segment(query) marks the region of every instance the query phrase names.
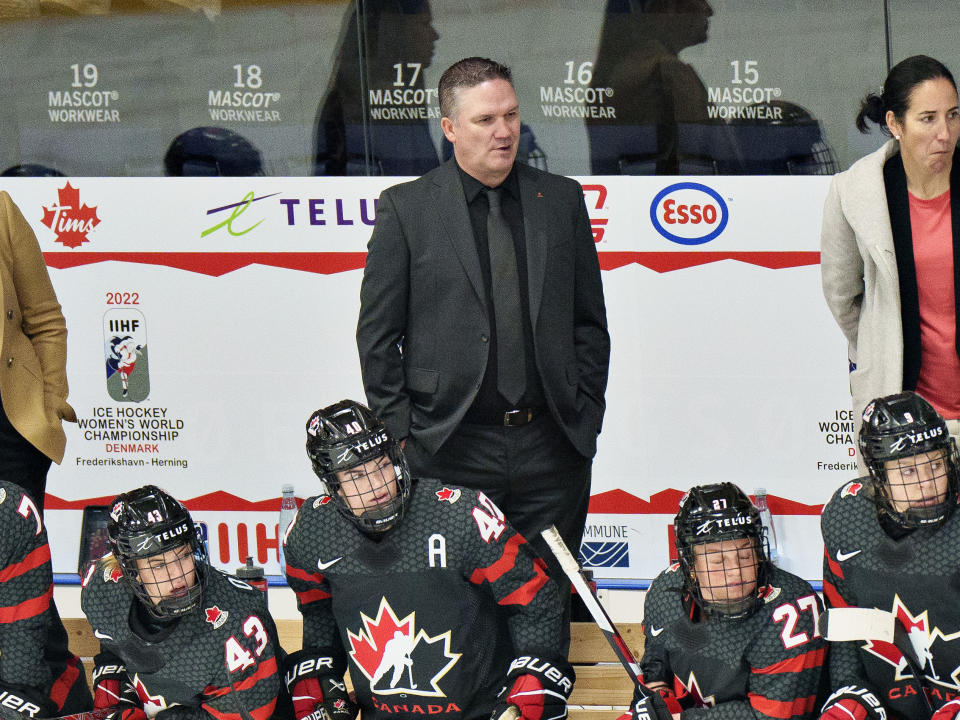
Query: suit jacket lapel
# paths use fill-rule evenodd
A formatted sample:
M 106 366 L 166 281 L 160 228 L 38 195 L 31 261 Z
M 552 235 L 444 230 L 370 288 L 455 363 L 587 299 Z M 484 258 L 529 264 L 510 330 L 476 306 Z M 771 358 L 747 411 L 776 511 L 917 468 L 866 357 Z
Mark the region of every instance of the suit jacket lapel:
M 541 187 L 535 176 L 526 172 L 527 166 L 518 163 L 517 168 L 524 222 L 525 243 L 526 247 L 529 303 L 532 329 L 535 331 L 542 298 L 546 266 L 548 239 L 548 199 L 543 196 Z
M 433 179 L 434 184 L 432 196 L 433 210 L 440 218 L 442 227 L 449 241 L 454 247 L 463 269 L 481 302 L 486 302 L 481 270 L 476 243 L 460 177 L 454 159 L 452 158 L 439 168 Z

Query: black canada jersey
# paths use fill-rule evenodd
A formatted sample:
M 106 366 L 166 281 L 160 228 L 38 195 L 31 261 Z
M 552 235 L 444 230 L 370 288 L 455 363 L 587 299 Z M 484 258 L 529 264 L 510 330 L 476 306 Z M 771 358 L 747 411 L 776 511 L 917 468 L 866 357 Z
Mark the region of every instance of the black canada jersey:
M 892 611 L 907 631 L 923 665 L 928 698 L 934 710 L 960 694 L 960 605 L 957 601 L 960 578 L 960 513 L 954 512 L 939 529 L 915 531 L 895 541 L 880 527 L 870 478 L 862 478 L 840 487 L 822 511 L 821 526 L 824 542 L 824 597 L 829 607 L 864 607 Z M 865 641 L 832 644 L 829 677 L 834 689 L 850 684 L 871 689 L 893 718 L 919 718 L 927 714 L 900 652 L 890 643 Z
M 67 637 L 53 602 L 51 554 L 41 514 L 30 496 L 15 484 L 0 479 L 0 633 L 0 699 L 6 707 L 31 716 L 68 714 L 90 709 L 92 702 L 82 664 L 67 648 Z
M 816 631 L 816 621 L 822 609 L 818 596 L 806 581 L 776 567 L 772 567 L 763 605 L 749 617 L 729 619 L 712 616 L 698 622 L 691 621 L 683 595 L 683 575 L 679 564 L 674 564 L 655 579 L 646 596 L 644 610 L 645 647 L 641 667 L 646 683 L 663 682 L 673 690 L 684 709 L 682 719 L 740 720 L 763 718 L 812 718 L 819 711 L 818 696 L 826 653 L 826 644 Z
M 303 616 L 303 648 L 333 654 L 341 667 L 348 659 L 350 673 L 365 720 L 390 717 L 488 718 L 513 658 L 526 655 L 567 668 L 561 645 L 562 610 L 556 585 L 548 579 L 542 562 L 505 520 L 503 514 L 483 493 L 422 479 L 413 484 L 409 506 L 401 522 L 377 541 L 367 537 L 324 495 L 305 501 L 285 539 L 287 575 Z
M 198 565 L 206 580 L 201 602 L 196 610 L 182 616 L 146 640 L 132 628 L 141 625 L 135 616 L 137 600 L 111 555 L 107 555 L 85 574 L 80 604 L 102 646 L 101 665 L 106 668 L 113 659 L 122 665 L 148 716 L 158 715 L 166 720 L 207 719 L 212 716 L 218 720 L 265 720 L 273 713 L 282 681 L 279 666 L 282 660 L 274 622 L 267 610 L 264 594 L 239 580 L 205 565 Z M 96 678 L 101 666 L 93 671 Z

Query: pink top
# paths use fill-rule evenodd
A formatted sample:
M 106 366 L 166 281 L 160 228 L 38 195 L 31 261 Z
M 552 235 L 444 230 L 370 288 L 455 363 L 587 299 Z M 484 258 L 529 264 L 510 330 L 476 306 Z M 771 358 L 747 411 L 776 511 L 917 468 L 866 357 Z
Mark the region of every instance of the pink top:
M 916 391 L 930 402 L 944 418 L 953 419 L 960 418 L 960 362 L 956 347 L 956 320 L 950 190 L 933 199 L 920 199 L 909 193 L 909 206 L 918 292 L 921 335 L 921 365 Z

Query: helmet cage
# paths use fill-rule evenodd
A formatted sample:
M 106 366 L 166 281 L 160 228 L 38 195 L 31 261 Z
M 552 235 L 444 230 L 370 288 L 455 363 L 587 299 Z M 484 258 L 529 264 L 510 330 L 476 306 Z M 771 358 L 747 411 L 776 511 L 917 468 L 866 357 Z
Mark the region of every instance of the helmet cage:
M 730 482 L 693 488 L 681 502 L 681 508 L 675 520 L 676 545 L 684 581 L 684 588 L 694 603 L 707 614 L 733 619 L 749 616 L 763 604 L 770 573 L 770 557 L 766 529 L 762 524 L 759 512 L 742 491 Z M 711 544 L 740 539 L 752 540 L 753 559 L 749 570 L 737 554 L 737 568 L 722 564 L 702 577 L 696 571 L 697 548 Z M 747 573 L 755 576 L 755 587 L 750 593 L 732 600 L 721 597 Z M 704 584 L 718 573 L 722 573 L 723 582 L 707 587 L 709 598 L 704 594 Z M 727 573 L 737 570 L 731 582 L 727 582 Z
M 860 451 L 874 485 L 876 503 L 880 512 L 905 529 L 934 528 L 943 524 L 954 510 L 960 490 L 960 455 L 943 419 L 920 395 L 908 392 L 875 400 L 868 405 L 864 412 L 859 441 Z M 945 494 L 941 500 L 931 479 L 947 478 Z M 942 458 L 928 454 L 942 452 L 944 467 L 939 469 L 933 465 Z M 899 492 L 910 500 L 895 499 L 894 484 L 899 486 Z M 886 467 L 889 461 L 896 461 L 896 469 Z
M 365 533 L 375 535 L 387 532 L 402 519 L 410 498 L 411 476 L 402 448 L 390 436 L 384 425 L 366 407 L 351 401 L 342 402 L 314 413 L 308 422 L 307 452 L 314 471 L 324 484 L 338 511 Z
M 152 615 L 159 619 L 169 619 L 189 613 L 198 606 L 202 598 L 205 581 L 203 568 L 208 562 L 201 530 L 193 521 L 188 511 L 177 501 L 158 488 L 148 486 L 121 496 L 113 503 L 108 531 L 111 548 L 129 587 Z M 142 570 L 138 561 L 156 558 L 185 547 L 188 552 L 149 569 Z M 180 590 L 175 594 L 164 594 L 161 586 L 170 584 Z M 184 566 L 186 557 L 193 558 L 193 569 Z

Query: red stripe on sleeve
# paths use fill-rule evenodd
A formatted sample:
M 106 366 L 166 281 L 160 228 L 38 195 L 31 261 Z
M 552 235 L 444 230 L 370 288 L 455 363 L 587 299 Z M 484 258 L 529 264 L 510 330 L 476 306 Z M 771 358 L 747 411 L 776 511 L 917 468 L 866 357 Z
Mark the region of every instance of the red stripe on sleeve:
M 470 578 L 471 582 L 478 585 L 485 581 L 494 582 L 515 566 L 519 546 L 527 541 L 518 533 L 508 539 L 501 557 L 488 567 L 475 569 Z
M 7 581 L 20 576 L 31 570 L 50 562 L 51 558 L 49 544 L 44 544 L 30 552 L 22 561 L 10 565 L 4 568 L 0 573 L 0 583 Z
M 748 697 L 751 707 L 760 712 L 772 717 L 787 719 L 796 716 L 808 715 L 813 709 L 816 701 L 816 696 L 812 695 L 805 698 L 801 698 L 791 701 L 775 701 L 754 693 L 748 693 Z
M 71 689 L 79 676 L 80 672 L 78 666 L 79 662 L 78 658 L 74 656 L 67 661 L 67 665 L 63 673 L 54 681 L 49 695 L 51 700 L 55 703 L 57 710 L 62 710 Z
M 321 573 L 308 573 L 300 569 L 288 565 L 286 569 L 287 575 L 306 582 L 319 583 L 323 581 L 324 577 Z
M 828 607 L 834 607 L 841 608 L 850 607 L 850 604 L 845 601 L 833 584 L 826 580 L 823 580 L 823 593 L 828 602 L 827 603 Z
M 201 707 L 212 716 L 218 720 L 247 720 L 246 716 L 236 713 L 223 712 L 206 703 L 202 703 Z M 276 703 L 276 697 L 260 708 L 246 711 L 255 720 L 267 720 L 273 713 Z
M 36 616 L 46 611 L 49 607 L 53 592 L 52 584 L 47 591 L 42 595 L 32 599 L 24 601 L 16 605 L 8 606 L 0 608 L 0 624 L 7 624 Z
M 752 672 L 756 674 L 769 674 L 792 673 L 800 672 L 805 669 L 822 666 L 824 662 L 826 654 L 826 648 L 815 649 L 798 656 L 789 658 L 771 665 L 761 668 L 752 668 Z
M 241 680 L 234 683 L 232 687 L 234 691 L 240 691 L 248 689 L 252 687 L 261 680 L 276 675 L 277 671 L 277 663 L 276 658 L 271 658 L 259 665 L 255 673 Z
M 538 563 L 534 563 L 535 575 L 532 579 L 506 596 L 497 603 L 500 605 L 520 605 L 525 606 L 534 598 L 539 590 L 546 584 L 548 577 L 545 572 Z
M 840 564 L 833 559 L 829 554 L 829 553 L 825 546 L 824 551 L 824 555 L 829 569 L 838 579 L 844 579 L 844 574 Z
M 297 591 L 296 594 L 299 601 L 303 604 L 308 604 L 320 600 L 331 598 L 331 594 L 325 591 L 317 589 L 305 591 Z

